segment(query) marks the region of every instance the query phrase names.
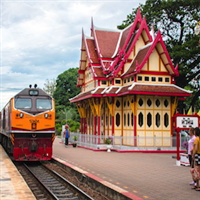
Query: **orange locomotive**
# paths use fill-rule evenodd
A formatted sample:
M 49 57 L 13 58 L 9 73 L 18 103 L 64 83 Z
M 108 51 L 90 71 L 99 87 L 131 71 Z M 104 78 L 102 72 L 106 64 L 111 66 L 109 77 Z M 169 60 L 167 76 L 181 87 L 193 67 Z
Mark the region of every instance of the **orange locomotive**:
M 31 88 L 30 84 L 30 88 L 26 88 L 20 92 L 12 98 L 10 100 L 1 112 L 0 119 L 0 142 L 9 153 L 13 154 L 14 159 L 17 161 L 31 161 L 46 160 L 50 160 L 52 156 L 52 145 L 55 138 L 55 110 L 54 99 L 45 92 L 37 87 L 35 84 L 35 88 Z

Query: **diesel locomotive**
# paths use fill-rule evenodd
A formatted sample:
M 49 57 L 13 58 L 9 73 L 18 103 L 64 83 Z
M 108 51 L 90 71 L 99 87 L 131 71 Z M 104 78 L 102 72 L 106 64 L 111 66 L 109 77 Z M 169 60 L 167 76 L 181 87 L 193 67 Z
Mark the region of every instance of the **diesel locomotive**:
M 8 153 L 13 154 L 14 159 L 17 161 L 31 161 L 46 160 L 50 160 L 52 156 L 52 148 L 53 142 L 55 138 L 55 106 L 54 99 L 41 89 L 37 88 L 36 83 L 33 89 L 31 85 L 29 87 L 24 89 L 9 100 L 9 101 L 2 110 L 0 114 L 0 143 L 5 149 Z

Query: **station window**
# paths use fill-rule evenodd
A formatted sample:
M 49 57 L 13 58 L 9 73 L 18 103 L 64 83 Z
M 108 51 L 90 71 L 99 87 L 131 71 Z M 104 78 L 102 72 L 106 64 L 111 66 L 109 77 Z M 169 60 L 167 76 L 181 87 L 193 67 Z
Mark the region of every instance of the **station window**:
M 151 81 L 153 82 L 156 82 L 156 77 L 151 77 Z
M 159 82 L 163 82 L 163 78 L 161 77 L 159 77 L 158 80 Z
M 164 124 L 166 128 L 168 127 L 169 123 L 169 117 L 167 113 L 164 115 Z
M 103 80 L 104 81 L 101 81 L 102 86 L 103 85 L 106 85 L 107 83 L 107 82 Z
M 124 109 L 126 106 L 126 99 L 124 102 Z
M 116 81 L 115 79 L 115 84 L 121 84 L 121 80 L 117 79 Z
M 120 103 L 118 99 L 116 102 L 116 106 L 119 108 L 120 107 Z
M 112 117 L 110 113 L 110 126 L 112 126 Z
M 156 126 L 159 127 L 160 127 L 160 114 L 158 112 L 156 115 Z
M 106 127 L 108 124 L 108 116 L 106 114 Z
M 131 115 L 131 124 L 133 127 L 134 123 L 133 112 Z
M 126 83 L 126 79 L 124 79 L 124 85 Z
M 152 117 L 151 113 L 148 113 L 147 118 L 147 124 L 150 128 L 152 124 Z
M 112 85 L 112 80 L 110 80 L 110 85 Z
M 138 123 L 141 128 L 143 125 L 143 115 L 140 111 L 140 114 L 138 116 L 139 120 L 138 118 Z
M 165 82 L 169 82 L 169 78 L 167 76 L 165 79 Z
M 131 79 L 131 81 L 134 81 L 134 76 L 132 76 Z
M 138 76 L 138 81 L 142 81 L 142 79 L 143 81 L 142 76 Z
M 124 112 L 124 126 L 126 126 L 126 114 Z
M 149 77 L 147 76 L 145 76 L 145 81 L 149 81 Z
M 127 122 L 129 128 L 130 122 L 130 114 L 128 112 L 127 118 Z
M 128 78 L 128 82 L 130 82 L 130 78 Z
M 116 115 L 116 126 L 119 126 L 120 124 L 120 114 L 118 112 Z

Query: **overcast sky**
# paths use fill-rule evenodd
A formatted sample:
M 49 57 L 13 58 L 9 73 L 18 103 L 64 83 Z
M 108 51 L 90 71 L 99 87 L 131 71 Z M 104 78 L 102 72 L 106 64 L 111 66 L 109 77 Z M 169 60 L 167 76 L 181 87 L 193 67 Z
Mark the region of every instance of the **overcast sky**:
M 1 49 L 0 90 L 0 111 L 11 97 L 30 84 L 34 85 L 36 83 L 40 88 L 44 88 L 44 83 L 46 79 L 56 79 L 59 74 L 70 68 L 79 67 L 82 27 L 86 35 L 90 36 L 91 18 L 93 16 L 94 25 L 98 27 L 111 28 L 115 28 L 125 20 L 127 15 L 131 13 L 133 8 L 139 7 L 139 3 L 145 4 L 145 0 L 113 0 L 108 1 L 104 0 L 83 0 L 85 1 L 65 0 L 60 1 L 52 0 L 46 1 L 38 0 L 33 1 L 27 0 L 1 0 L 1 19 L 0 23 L 1 43 Z

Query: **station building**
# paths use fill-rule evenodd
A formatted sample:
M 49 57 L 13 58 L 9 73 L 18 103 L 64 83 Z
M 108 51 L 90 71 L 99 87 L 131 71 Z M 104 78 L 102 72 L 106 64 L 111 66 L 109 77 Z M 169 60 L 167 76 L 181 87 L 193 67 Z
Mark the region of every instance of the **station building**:
M 179 76 L 178 65 L 174 67 L 162 38 L 160 30 L 155 37 L 150 34 L 145 18 L 141 17 L 139 9 L 134 22 L 123 30 L 114 29 L 98 28 L 91 22 L 91 36 L 86 36 L 82 30 L 81 56 L 80 60 L 79 75 L 77 79 L 77 87 L 81 87 L 81 93 L 71 99 L 70 103 L 76 103 L 81 119 L 81 134 L 98 135 L 99 137 L 98 143 L 103 143 L 103 138 L 114 135 L 123 137 L 123 145 L 138 146 L 137 138 L 140 138 L 139 146 L 149 147 L 154 146 L 153 136 L 159 138 L 156 142 L 156 146 L 163 147 L 167 147 L 171 145 L 170 137 L 173 135 L 173 127 L 172 118 L 174 114 L 179 100 L 183 101 L 185 96 L 190 96 L 191 92 L 178 87 L 175 83 L 175 77 Z

